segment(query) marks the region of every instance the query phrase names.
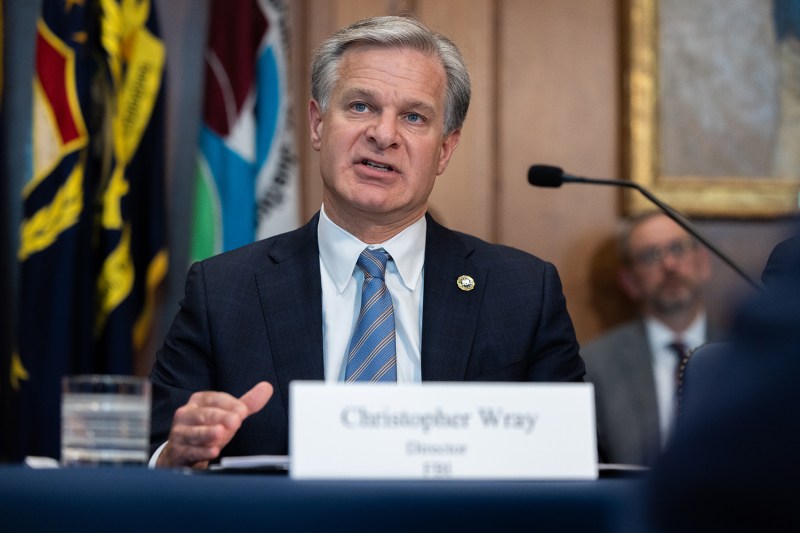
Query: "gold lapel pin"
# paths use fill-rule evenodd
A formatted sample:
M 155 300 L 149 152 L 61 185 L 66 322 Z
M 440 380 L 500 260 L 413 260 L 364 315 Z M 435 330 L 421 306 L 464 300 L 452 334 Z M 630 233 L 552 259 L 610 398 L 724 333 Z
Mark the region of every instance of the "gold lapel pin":
M 457 280 L 457 285 L 461 290 L 466 291 L 472 291 L 475 287 L 475 282 L 473 278 L 467 275 L 461 275 Z

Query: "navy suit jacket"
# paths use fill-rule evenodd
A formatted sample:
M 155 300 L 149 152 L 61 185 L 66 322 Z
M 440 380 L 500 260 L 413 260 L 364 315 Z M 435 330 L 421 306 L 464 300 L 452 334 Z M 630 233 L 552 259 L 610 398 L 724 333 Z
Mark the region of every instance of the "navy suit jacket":
M 714 351 L 689 360 L 687 368 L 687 388 L 673 435 L 661 459 L 647 481 L 645 514 L 651 521 L 637 530 L 661 532 L 777 532 L 800 531 L 800 514 L 797 510 L 800 474 L 800 386 L 800 254 L 800 246 L 786 256 L 781 275 L 770 279 L 767 290 L 741 305 L 732 324 L 729 342 L 713 347 Z
M 322 296 L 317 235 L 318 214 L 306 225 L 294 231 L 257 242 L 192 265 L 187 276 L 185 296 L 151 372 L 153 387 L 152 443 L 154 447 L 167 440 L 173 414 L 195 391 L 216 390 L 239 396 L 263 379 L 273 384 L 275 393 L 263 410 L 247 419 L 222 455 L 287 454 L 289 383 L 294 380 L 323 380 Z M 421 346 L 422 381 L 582 381 L 584 367 L 555 266 L 524 252 L 446 229 L 428 215 L 424 271 L 423 320 Z M 455 282 L 461 274 L 473 277 L 476 288 L 468 292 L 460 289 Z

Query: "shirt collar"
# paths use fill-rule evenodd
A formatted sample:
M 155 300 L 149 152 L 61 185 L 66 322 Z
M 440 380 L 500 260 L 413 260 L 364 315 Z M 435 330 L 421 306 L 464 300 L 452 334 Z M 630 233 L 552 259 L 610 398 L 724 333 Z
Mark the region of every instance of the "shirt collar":
M 323 205 L 321 209 L 318 227 L 318 240 L 321 260 L 330 274 L 339 292 L 343 292 L 352 278 L 358 257 L 367 246 L 372 249 L 383 248 L 389 253 L 397 273 L 405 286 L 410 290 L 414 290 L 420 281 L 424 262 L 427 223 L 424 216 L 384 243 L 368 245 L 337 225 L 327 216 Z M 391 270 L 391 266 L 386 267 Z
M 690 349 L 695 349 L 705 342 L 707 329 L 706 318 L 706 312 L 701 312 L 684 332 L 677 336 L 665 323 L 651 317 L 645 318 L 645 327 L 654 353 L 663 348 L 676 341 L 676 337 L 679 336 L 681 341 Z

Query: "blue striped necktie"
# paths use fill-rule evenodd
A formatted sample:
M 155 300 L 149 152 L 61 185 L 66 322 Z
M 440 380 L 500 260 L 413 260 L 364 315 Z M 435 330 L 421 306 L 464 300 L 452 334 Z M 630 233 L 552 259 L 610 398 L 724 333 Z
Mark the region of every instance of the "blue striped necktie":
M 349 347 L 345 378 L 346 382 L 362 381 L 371 382 L 396 382 L 397 378 L 396 366 L 395 323 L 392 301 L 386 286 L 384 278 L 388 255 L 384 249 L 373 250 L 365 249 L 359 257 L 357 264 L 364 272 L 360 313 Z

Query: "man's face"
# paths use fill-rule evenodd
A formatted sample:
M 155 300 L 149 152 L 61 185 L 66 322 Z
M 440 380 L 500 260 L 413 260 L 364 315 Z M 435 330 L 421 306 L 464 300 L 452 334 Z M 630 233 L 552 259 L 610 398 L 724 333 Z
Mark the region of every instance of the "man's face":
M 326 211 L 333 220 L 347 228 L 353 223 L 404 226 L 419 218 L 427 210 L 427 201 L 436 177 L 444 171 L 459 139 L 460 130 L 443 137 L 444 103 L 446 77 L 443 67 L 437 59 L 409 49 L 390 49 L 369 45 L 357 45 L 343 53 L 339 69 L 339 78 L 331 95 L 328 109 L 323 113 L 318 102 L 312 100 L 309 105 L 312 147 L 320 153 L 320 165 Z
M 622 274 L 622 285 L 630 297 L 640 303 L 645 313 L 662 317 L 692 309 L 699 309 L 702 304 L 703 287 L 710 280 L 710 264 L 708 255 L 704 249 L 700 248 L 680 226 L 664 215 L 655 215 L 645 220 L 635 227 L 630 235 L 629 248 L 629 264 Z

